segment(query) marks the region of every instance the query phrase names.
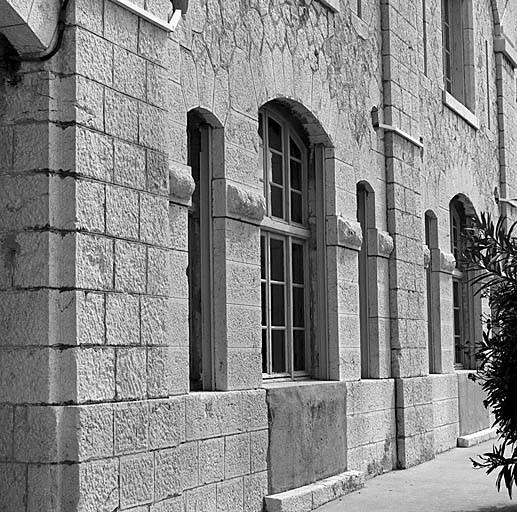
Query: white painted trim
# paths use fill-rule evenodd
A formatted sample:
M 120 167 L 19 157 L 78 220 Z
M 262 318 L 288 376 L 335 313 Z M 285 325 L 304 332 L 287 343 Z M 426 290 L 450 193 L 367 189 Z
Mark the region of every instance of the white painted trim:
M 324 6 L 328 7 L 331 11 L 335 12 L 339 12 L 340 11 L 339 4 L 339 0 L 319 0 Z
M 410 142 L 421 149 L 424 149 L 424 144 L 420 141 L 410 135 L 399 128 L 392 125 L 389 125 L 381 123 L 374 127 L 379 128 L 389 132 L 395 133 L 397 134 L 406 140 Z
M 174 32 L 181 18 L 181 10 L 175 10 L 171 19 L 169 22 L 164 21 L 151 13 L 127 0 L 110 0 L 114 3 L 122 7 L 145 20 L 154 25 L 168 32 Z
M 444 89 L 442 92 L 442 98 L 443 104 L 453 111 L 462 118 L 475 129 L 478 130 L 480 129 L 480 125 L 479 118 L 467 107 L 446 91 Z
M 494 39 L 494 49 L 495 53 L 502 53 L 507 59 L 510 63 L 514 69 L 517 68 L 517 50 L 513 47 L 504 34 L 499 36 Z

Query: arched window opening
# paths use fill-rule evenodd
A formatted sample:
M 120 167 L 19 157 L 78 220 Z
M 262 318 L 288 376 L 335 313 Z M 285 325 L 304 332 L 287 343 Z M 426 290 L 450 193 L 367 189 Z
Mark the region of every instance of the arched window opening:
M 428 340 L 429 364 L 429 373 L 440 373 L 441 361 L 440 353 L 441 349 L 440 336 L 440 313 L 439 282 L 435 281 L 437 276 L 433 275 L 433 268 L 432 261 L 438 248 L 438 228 L 436 215 L 431 211 L 426 211 L 425 216 L 425 242 L 430 252 L 430 260 L 426 270 L 426 288 L 427 310 Z
M 323 273 L 323 269 L 318 267 L 316 253 L 317 210 L 316 197 L 321 191 L 323 180 L 321 174 L 315 179 L 315 152 L 323 158 L 322 151 L 310 151 L 303 139 L 300 130 L 276 109 L 265 107 L 259 112 L 259 131 L 262 148 L 261 152 L 264 188 L 267 206 L 266 216 L 262 224 L 261 239 L 262 342 L 262 370 L 265 378 L 302 377 L 310 375 L 313 367 L 313 354 L 311 338 L 314 334 L 315 318 L 318 314 L 315 298 L 317 286 L 316 275 Z
M 360 340 L 361 350 L 361 378 L 372 378 L 373 363 L 372 336 L 370 325 L 372 294 L 372 283 L 370 279 L 372 267 L 369 256 L 369 249 L 371 242 L 371 237 L 370 230 L 375 230 L 375 202 L 374 193 L 371 187 L 367 183 L 361 182 L 357 184 L 357 219 L 361 227 L 363 235 L 363 241 L 359 255 L 359 274 L 358 278 L 359 286 Z
M 470 226 L 473 213 L 473 209 L 467 213 L 466 204 L 458 196 L 450 202 L 450 226 L 451 250 L 457 263 L 452 276 L 453 323 L 455 363 L 455 369 L 476 369 L 474 353 L 476 340 L 480 333 L 481 319 L 481 304 L 479 296 L 474 294 L 474 290 L 470 280 L 471 276 L 464 261 L 465 243 L 464 231 Z
M 213 158 L 212 144 L 213 128 L 197 111 L 191 111 L 188 116 L 187 132 L 188 136 L 188 164 L 191 168 L 195 187 L 188 213 L 188 266 L 187 273 L 189 288 L 189 326 L 190 368 L 190 387 L 192 391 L 213 389 L 213 355 L 212 350 L 213 328 L 212 300 L 213 288 L 212 250 L 212 232 L 211 189 Z

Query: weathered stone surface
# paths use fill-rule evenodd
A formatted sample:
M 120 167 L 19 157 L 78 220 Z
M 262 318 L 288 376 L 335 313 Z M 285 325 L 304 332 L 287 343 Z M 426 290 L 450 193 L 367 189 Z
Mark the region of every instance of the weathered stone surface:
M 345 247 L 356 250 L 360 250 L 363 241 L 363 237 L 360 224 L 358 222 L 340 217 L 330 217 L 327 221 L 327 235 L 329 238 L 329 244 Z
M 195 184 L 191 174 L 190 168 L 186 166 L 182 166 L 176 163 L 172 163 L 169 171 L 170 189 L 171 200 L 175 199 L 186 202 L 190 201 L 193 191 L 194 193 Z
M 243 478 L 238 478 L 236 479 L 230 480 L 217 484 L 217 512 L 221 512 L 225 511 L 232 512 L 240 512 L 243 508 L 243 503 L 244 499 L 243 492 Z
M 147 389 L 146 352 L 145 348 L 118 348 L 116 351 L 116 395 L 118 399 L 132 399 L 145 398 Z
M 269 448 L 270 458 L 270 489 L 274 493 L 296 488 L 342 472 L 347 468 L 346 411 L 346 384 L 322 383 L 299 386 L 290 386 L 267 389 L 267 397 L 270 414 L 270 444 Z M 291 442 L 292 432 L 297 432 L 297 442 Z M 301 409 L 298 404 L 304 404 Z
M 242 429 L 242 405 L 240 393 L 235 392 L 231 393 L 202 393 L 188 396 L 186 400 L 187 412 L 187 440 L 204 439 L 211 437 L 216 437 L 227 434 L 239 433 Z
M 120 503 L 122 508 L 127 508 L 133 506 L 151 502 L 153 498 L 154 484 L 154 455 L 150 453 L 148 454 L 122 457 L 120 461 Z
M 149 405 L 145 402 L 133 402 L 135 403 L 116 404 L 114 407 L 114 423 L 115 427 L 114 434 L 114 448 L 116 454 L 137 452 L 145 450 L 148 446 L 149 424 Z
M 198 450 L 197 443 L 183 444 L 176 448 L 169 449 L 156 452 L 156 478 L 155 495 L 156 499 L 162 499 L 174 496 L 179 495 L 185 490 L 195 488 L 198 484 Z
M 227 209 L 229 214 L 244 218 L 253 221 L 260 222 L 264 217 L 266 207 L 264 197 L 256 192 L 243 189 L 235 185 L 228 184 L 227 189 Z
M 200 484 L 206 484 L 224 480 L 224 460 L 225 442 L 224 438 L 216 438 L 204 441 L 200 441 L 199 448 Z
M 149 444 L 152 449 L 173 447 L 185 441 L 185 400 L 182 398 L 154 401 L 149 404 Z M 202 467 L 200 462 L 200 472 Z
M 507 205 L 492 202 L 496 185 L 503 197 L 515 197 L 514 146 L 515 105 L 513 63 L 494 28 L 490 4 L 473 1 L 473 52 L 489 59 L 473 59 L 475 112 L 443 100 L 441 9 L 427 9 L 428 37 L 422 39 L 421 5 L 386 3 L 381 10 L 363 2 L 362 19 L 354 8 L 331 0 L 306 2 L 192 2 L 173 36 L 112 2 L 77 0 L 68 6 L 65 36 L 56 56 L 40 66 L 26 63 L 3 77 L 0 105 L 0 457 L 0 510 L 53 512 L 59 481 L 79 490 L 61 508 L 77 511 L 132 509 L 136 512 L 177 512 L 199 508 L 221 512 L 260 510 L 269 481 L 265 461 L 271 412 L 272 481 L 278 480 L 276 455 L 292 461 L 289 477 L 304 467 L 337 471 L 356 464 L 370 475 L 423 460 L 448 447 L 462 424 L 490 421 L 471 404 L 481 398 L 430 376 L 431 386 L 421 382 L 429 370 L 425 316 L 425 274 L 422 270 L 425 211 L 435 214 L 438 230 L 431 266 L 438 274 L 442 371 L 453 372 L 451 279 L 449 202 L 457 194 L 471 202 L 468 212 L 512 213 Z M 324 384 L 310 398 L 313 409 L 291 404 L 268 408 L 262 388 L 260 322 L 260 237 L 266 183 L 257 112 L 266 103 L 307 146 L 308 232 L 308 244 L 311 304 L 327 301 L 328 319 L 327 347 L 311 347 L 309 375 L 349 381 L 346 409 L 326 425 L 331 402 L 345 392 L 328 393 Z M 191 204 L 197 155 L 186 129 L 194 108 L 210 127 L 211 144 L 199 155 L 211 163 L 215 305 L 216 387 L 245 392 L 189 393 L 189 348 L 188 217 L 196 214 Z M 368 184 L 373 205 L 369 214 L 376 259 L 375 321 L 376 365 L 383 382 L 360 380 L 358 254 L 362 241 L 357 216 L 357 182 Z M 32 48 L 35 30 L 51 36 L 56 28 L 56 2 L 0 0 L 0 30 L 22 54 Z M 57 446 L 78 466 L 4 465 L 16 452 L 21 459 L 59 458 Z M 371 106 L 383 104 L 379 120 L 424 142 L 424 152 L 397 132 L 371 129 Z M 170 1 L 133 1 L 165 21 Z M 515 7 L 508 5 L 502 27 L 509 41 L 515 41 Z M 312 507 L 334 494 L 333 486 L 318 486 L 312 496 Z M 315 245 L 326 255 L 325 284 L 314 261 Z M 275 431 L 285 418 L 295 433 L 280 443 Z M 453 412 L 469 406 L 477 418 L 457 418 Z M 304 396 L 307 384 L 291 383 L 293 396 Z M 320 319 L 311 306 L 310 331 L 316 333 Z M 173 471 L 198 460 L 185 476 Z M 316 456 L 306 464 L 301 444 Z M 14 4 L 23 22 L 11 18 Z

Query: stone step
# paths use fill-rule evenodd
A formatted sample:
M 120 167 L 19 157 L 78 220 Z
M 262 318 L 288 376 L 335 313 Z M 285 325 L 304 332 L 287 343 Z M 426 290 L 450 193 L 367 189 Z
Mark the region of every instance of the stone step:
M 458 437 L 457 442 L 457 446 L 463 448 L 467 448 L 481 443 L 488 440 L 497 438 L 497 432 L 496 428 L 489 428 L 484 430 L 467 435 Z
M 309 512 L 316 509 L 324 504 L 364 487 L 365 476 L 363 472 L 355 471 L 348 471 L 338 475 L 324 479 L 308 485 L 299 488 L 265 497 L 266 512 Z

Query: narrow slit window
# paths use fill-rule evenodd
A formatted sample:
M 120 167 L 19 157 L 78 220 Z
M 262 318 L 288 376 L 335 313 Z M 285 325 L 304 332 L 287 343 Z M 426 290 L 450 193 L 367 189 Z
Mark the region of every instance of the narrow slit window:
M 372 360 L 370 319 L 371 299 L 370 264 L 368 250 L 370 244 L 369 237 L 369 233 L 370 229 L 375 227 L 373 191 L 369 190 L 365 184 L 361 183 L 357 187 L 357 219 L 361 227 L 363 235 L 363 241 L 359 255 L 359 277 L 358 275 L 359 289 L 360 337 L 361 355 L 361 378 L 368 378 L 372 377 Z
M 212 262 L 211 254 L 212 238 L 211 187 L 212 165 L 212 127 L 204 122 L 196 112 L 190 112 L 188 119 L 188 163 L 191 168 L 195 186 L 191 205 L 188 212 L 188 263 L 187 274 L 189 289 L 189 335 L 190 369 L 190 389 L 193 391 L 213 389 L 212 350 Z

